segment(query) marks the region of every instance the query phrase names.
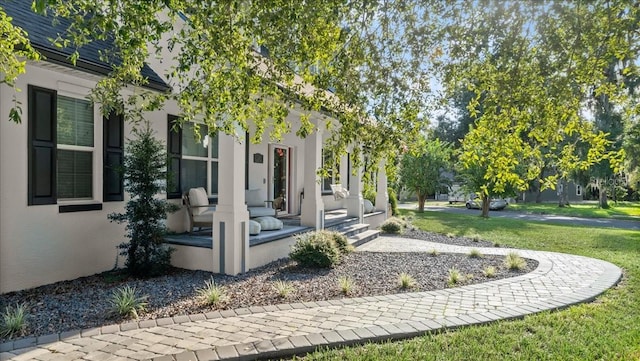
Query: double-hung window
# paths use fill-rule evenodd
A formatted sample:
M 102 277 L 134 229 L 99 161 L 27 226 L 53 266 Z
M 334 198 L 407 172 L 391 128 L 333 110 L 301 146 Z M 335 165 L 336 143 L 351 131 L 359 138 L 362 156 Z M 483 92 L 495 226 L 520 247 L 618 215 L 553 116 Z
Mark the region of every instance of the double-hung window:
M 168 167 L 169 179 L 168 198 L 179 198 L 183 193 L 188 192 L 190 188 L 202 187 L 206 189 L 209 195 L 215 197 L 218 193 L 218 135 L 210 136 L 208 132 L 208 127 L 202 124 L 184 123 L 182 127 L 174 128 L 173 124 L 179 119 L 174 116 L 169 116 L 169 130 L 168 145 L 169 163 Z
M 96 174 L 100 174 L 95 163 L 96 157 L 95 129 L 94 108 L 92 103 L 84 99 L 60 95 L 54 90 L 28 85 L 28 158 L 29 164 L 28 205 L 56 204 L 60 201 L 82 201 L 99 199 L 94 188 Z M 103 181 L 104 201 L 123 201 L 122 176 L 120 172 L 123 158 L 123 117 L 113 114 L 104 118 Z M 60 212 L 100 209 L 98 207 L 61 207 Z
M 93 199 L 93 168 L 94 134 L 93 105 L 87 100 L 58 96 L 57 103 L 57 196 L 59 200 L 74 199 Z

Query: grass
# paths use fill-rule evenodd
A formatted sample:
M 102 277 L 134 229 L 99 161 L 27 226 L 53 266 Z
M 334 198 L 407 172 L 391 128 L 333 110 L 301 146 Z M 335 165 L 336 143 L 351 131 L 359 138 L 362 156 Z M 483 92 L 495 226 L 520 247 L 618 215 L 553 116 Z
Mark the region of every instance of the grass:
M 448 285 L 453 286 L 457 284 L 463 280 L 463 277 L 459 270 L 455 268 L 451 268 L 448 272 L 449 273 L 448 280 Z
M 476 258 L 476 259 L 484 257 L 483 256 L 483 255 L 479 250 L 474 248 L 469 251 L 468 256 L 471 258 Z
M 132 317 L 138 318 L 138 313 L 144 311 L 147 305 L 147 295 L 139 295 L 136 288 L 128 285 L 114 290 L 110 300 L 111 309 L 111 313 L 117 315 L 125 317 Z
M 577 227 L 495 218 L 483 219 L 479 217 L 439 212 L 426 212 L 422 214 L 403 212 L 415 215 L 413 223 L 418 228 L 445 234 L 451 232 L 463 236 L 471 227 L 485 239 L 508 246 L 547 251 L 564 252 L 602 259 L 623 267 L 625 275 L 620 285 L 606 292 L 591 303 L 577 305 L 561 311 L 540 313 L 518 320 L 497 322 L 481 326 L 464 327 L 460 329 L 435 333 L 405 341 L 390 342 L 315 353 L 308 356 L 309 360 L 527 360 L 640 360 L 640 261 L 640 232 L 616 229 Z
M 16 304 L 15 307 L 9 306 L 5 307 L 4 312 L 0 313 L 0 318 L 2 322 L 0 325 L 0 336 L 5 337 L 21 336 L 26 328 L 27 326 L 28 310 L 28 306 L 25 302 L 21 304 Z
M 512 270 L 521 270 L 525 268 L 526 268 L 526 261 L 515 252 L 511 252 L 506 255 L 504 262 L 504 265 L 507 269 Z
M 281 298 L 285 298 L 295 291 L 295 288 L 292 282 L 290 282 L 282 280 L 277 280 L 273 283 L 273 287 Z
M 338 280 L 339 287 L 341 291 L 344 295 L 347 295 L 352 292 L 354 287 L 355 287 L 355 283 L 351 277 L 347 276 L 340 276 Z
M 580 203 L 572 204 L 568 207 L 559 208 L 556 203 L 518 203 L 509 205 L 505 210 L 538 214 L 548 214 L 570 216 L 589 218 L 609 218 L 614 217 L 624 219 L 638 219 L 636 217 L 640 217 L 640 202 L 618 202 L 617 204 L 612 201 L 609 202 L 610 209 L 601 209 L 596 202 Z
M 495 277 L 497 271 L 495 267 L 491 266 L 488 266 L 483 269 L 483 273 L 486 277 L 491 278 Z
M 404 272 L 402 272 L 401 274 L 400 272 L 398 279 L 399 287 L 402 289 L 407 289 L 416 287 L 416 280 L 410 275 Z
M 213 279 L 205 281 L 205 286 L 196 290 L 197 294 L 204 299 L 205 304 L 212 306 L 218 306 L 223 303 L 227 300 L 227 295 L 225 290 L 223 286 L 216 285 Z

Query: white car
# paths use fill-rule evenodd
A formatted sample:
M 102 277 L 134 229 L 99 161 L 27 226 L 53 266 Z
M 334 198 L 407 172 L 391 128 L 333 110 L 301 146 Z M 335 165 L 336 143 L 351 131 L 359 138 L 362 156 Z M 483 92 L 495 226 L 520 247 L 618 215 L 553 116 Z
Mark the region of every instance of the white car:
M 506 200 L 501 198 L 493 198 L 490 200 L 489 209 L 492 210 L 502 210 L 507 207 L 508 204 Z M 482 202 L 481 198 L 477 197 L 472 199 L 467 200 L 465 205 L 467 209 L 481 209 Z

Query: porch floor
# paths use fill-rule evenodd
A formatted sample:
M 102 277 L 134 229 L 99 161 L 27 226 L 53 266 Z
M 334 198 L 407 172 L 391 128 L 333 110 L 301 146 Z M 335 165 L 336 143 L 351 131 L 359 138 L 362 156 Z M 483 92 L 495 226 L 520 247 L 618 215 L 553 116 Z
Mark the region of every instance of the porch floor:
M 300 215 L 278 217 L 284 224 L 283 228 L 279 230 L 263 231 L 259 234 L 254 236 L 250 236 L 249 243 L 250 247 L 295 235 L 313 230 L 314 227 L 300 226 Z M 179 245 L 212 249 L 212 228 L 205 228 L 201 230 L 192 232 L 191 234 L 187 233 L 174 234 L 168 235 L 165 239 L 165 243 Z M 325 228 L 331 227 L 356 219 L 347 215 L 347 209 L 337 209 L 325 212 Z

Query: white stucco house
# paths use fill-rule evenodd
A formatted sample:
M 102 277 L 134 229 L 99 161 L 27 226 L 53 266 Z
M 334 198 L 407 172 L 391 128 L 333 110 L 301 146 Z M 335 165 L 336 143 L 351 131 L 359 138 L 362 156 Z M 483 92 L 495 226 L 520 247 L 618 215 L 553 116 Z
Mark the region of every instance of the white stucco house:
M 123 190 L 122 178 L 112 167 L 122 161 L 131 126 L 118 116 L 102 117 L 99 104 L 92 104 L 86 98 L 98 80 L 111 69 L 97 57 L 97 50 L 110 45 L 97 41 L 82 49 L 76 67 L 67 61 L 68 54 L 50 45 L 48 38 L 57 32 L 49 19 L 31 12 L 29 1 L 13 1 L 2 5 L 15 24 L 26 30 L 34 47 L 46 57 L 45 61 L 27 63 L 26 73 L 17 79 L 18 94 L 5 85 L 0 85 L 0 294 L 111 270 L 119 260 L 116 246 L 124 241 L 124 226 L 109 222 L 107 214 L 122 211 L 128 196 Z M 335 212 L 332 227 L 347 224 L 355 230 L 363 223 L 375 227 L 387 218 L 386 176 L 382 166 L 378 172 L 375 211 L 365 215 L 362 195 L 362 169 L 352 169 L 348 157 L 339 160 L 342 184 L 350 191 L 348 197 L 336 199 L 330 189 L 333 179 L 318 179 L 316 171 L 323 163 L 323 141 L 329 136 L 321 129 L 302 140 L 291 133 L 278 142 L 265 141 L 252 145 L 240 134 L 241 141 L 223 134 L 196 145 L 190 124 L 173 133 L 171 123 L 180 113 L 177 104 L 168 102 L 163 109 L 146 114 L 159 139 L 166 143 L 170 169 L 175 186 L 163 195 L 183 208 L 166 219 L 172 234 L 169 241 L 176 249 L 172 262 L 178 267 L 231 274 L 241 273 L 287 255 L 295 234 L 305 230 L 325 228 L 328 213 Z M 248 190 L 266 201 L 280 200 L 277 218 L 285 220 L 285 228 L 275 231 L 263 231 L 253 236 L 249 235 L 249 215 L 246 196 Z M 189 218 L 181 197 L 195 187 L 203 187 L 211 204 L 215 206 L 210 234 L 199 232 L 197 236 L 188 235 Z M 171 91 L 163 75 L 168 65 L 151 58 L 141 72 L 150 80 L 146 88 L 162 92 Z M 23 106 L 22 125 L 8 121 L 14 95 Z M 311 116 L 316 125 L 325 122 L 326 114 L 316 113 Z M 296 109 L 290 115 L 295 132 Z M 265 202 L 265 206 L 273 206 L 273 202 Z

